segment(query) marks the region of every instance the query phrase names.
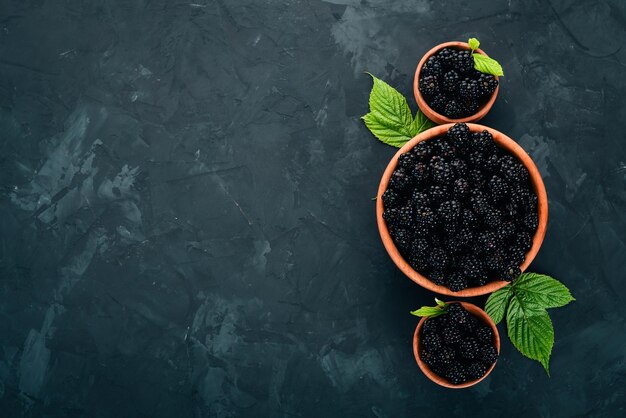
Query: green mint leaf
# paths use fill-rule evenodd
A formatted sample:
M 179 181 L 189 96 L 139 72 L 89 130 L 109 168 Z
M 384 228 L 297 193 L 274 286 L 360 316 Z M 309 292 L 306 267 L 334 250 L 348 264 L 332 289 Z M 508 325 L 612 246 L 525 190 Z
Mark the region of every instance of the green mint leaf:
M 480 44 L 480 42 L 475 38 L 471 38 L 468 40 L 468 44 L 472 52 L 479 48 Z
M 490 295 L 486 303 L 485 310 L 487 314 L 491 317 L 493 321 L 497 324 L 504 318 L 508 304 L 512 296 L 512 289 L 511 285 L 506 285 L 506 286 L 496 291 Z
M 533 303 L 545 308 L 555 308 L 564 306 L 575 300 L 567 287 L 557 280 L 549 276 L 535 273 L 522 273 L 513 283 L 514 290 L 519 299 L 528 303 Z
M 424 131 L 436 126 L 434 122 L 429 119 L 418 109 L 410 127 L 410 131 L 413 137 Z
M 443 308 L 447 308 L 448 304 L 445 302 L 444 302 L 437 298 L 435 298 L 435 301 L 439 307 Z
M 483 73 L 498 76 L 503 76 L 503 70 L 500 64 L 495 60 L 486 56 L 477 53 L 473 53 L 472 55 L 474 59 L 474 68 L 479 71 Z
M 440 308 L 441 307 L 430 307 L 424 306 L 414 311 L 409 312 L 413 315 L 421 317 L 426 317 L 430 318 L 438 316 L 446 313 L 446 311 L 445 310 Z
M 435 125 L 418 110 L 414 119 L 406 100 L 399 92 L 385 82 L 368 73 L 372 78 L 374 83 L 370 94 L 369 101 L 370 112 L 362 117 L 369 130 L 382 142 L 391 146 L 400 147 L 419 133 Z
M 509 337 L 514 346 L 525 356 L 531 359 L 540 361 L 549 376 L 549 360 L 554 342 L 554 331 L 552 323 L 548 314 L 545 309 L 539 308 L 535 305 L 528 305 L 523 303 L 517 296 L 513 296 L 510 301 L 507 313 L 507 329 Z

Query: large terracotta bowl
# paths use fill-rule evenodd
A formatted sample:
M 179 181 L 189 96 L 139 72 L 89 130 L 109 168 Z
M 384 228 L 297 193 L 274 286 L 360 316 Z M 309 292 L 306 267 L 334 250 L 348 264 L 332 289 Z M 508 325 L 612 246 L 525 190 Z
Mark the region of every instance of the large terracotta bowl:
M 499 84 L 487 102 L 483 104 L 475 114 L 467 117 L 456 119 L 449 118 L 433 110 L 427 103 L 419 90 L 419 79 L 421 70 L 426 60 L 444 48 L 449 48 L 465 50 L 471 50 L 466 42 L 447 42 L 438 45 L 433 48 L 424 55 L 417 66 L 414 79 L 414 95 L 419 108 L 429 119 L 439 124 L 458 122 L 476 122 L 483 118 L 488 113 L 495 101 L 499 90 Z M 487 54 L 479 48 L 475 52 L 487 56 Z M 500 79 L 495 75 L 496 81 Z
M 387 225 L 383 218 L 383 205 L 382 196 L 388 186 L 389 180 L 397 164 L 398 157 L 411 149 L 420 142 L 445 135 L 452 124 L 445 124 L 430 129 L 421 133 L 405 144 L 393 157 L 385 170 L 378 189 L 376 209 L 378 227 L 384 246 L 393 261 L 403 273 L 416 283 L 427 289 L 440 294 L 462 297 L 472 297 L 491 293 L 505 286 L 508 282 L 498 280 L 490 282 L 482 286 L 469 288 L 456 292 L 452 291 L 444 286 L 437 285 L 426 277 L 414 270 L 402 256 L 391 238 Z M 501 132 L 483 125 L 468 123 L 467 125 L 471 132 L 489 131 L 498 145 L 516 157 L 528 170 L 533 188 L 538 198 L 538 227 L 533 237 L 531 249 L 527 252 L 524 262 L 520 267 L 522 273 L 529 266 L 537 254 L 542 243 L 546 232 L 548 216 L 548 202 L 545 187 L 540 174 L 536 166 L 529 155 L 513 140 Z
M 413 346 L 414 356 L 419 367 L 428 378 L 439 385 L 449 388 L 458 389 L 470 387 L 478 383 L 487 377 L 492 371 L 496 365 L 497 361 L 492 364 L 483 377 L 460 384 L 454 384 L 445 378 L 434 373 L 421 359 L 419 355 L 421 348 L 420 334 L 424 323 L 428 318 L 423 317 L 419 322 L 414 333 Z M 496 326 L 492 319 L 480 308 L 468 302 L 447 302 L 450 303 L 459 303 L 471 314 L 475 316 L 482 322 L 487 325 L 492 329 L 494 337 L 493 342 L 499 355 L 500 351 L 500 337 Z

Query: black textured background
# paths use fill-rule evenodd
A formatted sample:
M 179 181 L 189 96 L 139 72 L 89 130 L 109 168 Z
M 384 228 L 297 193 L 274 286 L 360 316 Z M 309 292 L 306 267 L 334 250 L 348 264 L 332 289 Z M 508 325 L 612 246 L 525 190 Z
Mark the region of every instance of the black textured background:
M 512 0 L 508 1 L 347 0 L 307 1 L 199 0 L 195 3 L 166 0 L 3 0 L 0 9 L 0 416 L 64 417 L 276 417 L 531 416 L 535 417 L 624 416 L 626 403 L 626 291 L 626 139 L 624 133 L 626 82 L 626 7 L 623 1 Z M 468 390 L 452 391 L 435 386 L 422 375 L 412 358 L 411 339 L 417 320 L 407 313 L 434 297 L 405 278 L 386 255 L 375 226 L 373 197 L 385 165 L 395 150 L 374 140 L 358 118 L 366 112 L 371 80 L 362 73 L 366 69 L 393 84 L 412 100 L 412 75 L 419 58 L 436 43 L 478 36 L 487 52 L 502 63 L 506 73 L 497 103 L 483 123 L 509 134 L 532 155 L 544 178 L 551 206 L 547 238 L 531 270 L 553 275 L 570 286 L 578 302 L 552 313 L 556 336 L 550 380 L 538 364 L 522 357 L 505 338 L 498 366 L 485 382 Z

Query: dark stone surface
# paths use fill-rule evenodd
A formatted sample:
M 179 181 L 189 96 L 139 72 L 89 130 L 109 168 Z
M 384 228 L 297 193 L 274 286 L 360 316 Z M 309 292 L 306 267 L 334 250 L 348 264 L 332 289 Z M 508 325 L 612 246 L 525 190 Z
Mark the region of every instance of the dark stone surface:
M 499 1 L 351 0 L 307 1 L 199 0 L 195 3 L 172 1 L 4 0 L 0 5 L 0 406 L 1 416 L 173 417 L 178 416 L 260 417 L 545 416 L 624 416 L 626 404 L 626 304 L 626 148 L 625 5 L 617 1 Z M 421 374 L 412 357 L 411 338 L 417 320 L 407 313 L 434 297 L 405 278 L 387 257 L 376 230 L 373 201 L 379 179 L 394 150 L 374 140 L 358 118 L 366 112 L 371 80 L 361 72 L 369 70 L 411 96 L 412 75 L 419 57 L 434 44 L 477 36 L 488 53 L 501 61 L 506 73 L 499 98 L 484 123 L 511 135 L 533 156 L 544 177 L 550 201 L 550 223 L 545 243 L 531 269 L 558 277 L 571 288 L 578 302 L 551 313 L 557 334 L 549 379 L 538 364 L 522 357 L 505 338 L 500 363 L 486 382 L 462 392 L 436 387 Z

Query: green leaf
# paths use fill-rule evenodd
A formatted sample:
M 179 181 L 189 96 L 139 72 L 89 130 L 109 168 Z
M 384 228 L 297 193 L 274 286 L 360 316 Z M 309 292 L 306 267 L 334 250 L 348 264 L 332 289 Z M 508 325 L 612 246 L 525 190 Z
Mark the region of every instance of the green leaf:
M 486 74 L 491 74 L 497 76 L 503 76 L 503 70 L 500 64 L 495 60 L 484 55 L 476 53 L 471 54 L 474 58 L 474 68 L 479 71 Z
M 397 125 L 390 121 L 381 114 L 375 111 L 373 111 L 363 116 L 362 118 L 370 131 L 382 142 L 388 145 L 400 148 L 413 137 L 408 126 Z
M 434 122 L 429 119 L 418 109 L 410 127 L 410 131 L 413 137 L 424 131 L 436 126 Z
M 532 305 L 527 305 L 523 303 L 514 295 L 510 301 L 507 313 L 507 329 L 509 337 L 514 346 L 525 356 L 541 363 L 549 376 L 549 360 L 554 342 L 554 331 L 552 323 L 546 310 Z
M 446 313 L 446 311 L 445 310 L 440 308 L 441 307 L 430 307 L 424 306 L 414 311 L 409 312 L 413 315 L 421 317 L 428 317 L 430 318 L 438 316 Z
M 564 306 L 575 300 L 567 287 L 557 280 L 549 276 L 535 273 L 522 273 L 513 283 L 514 290 L 519 299 L 527 303 L 533 303 L 545 308 L 555 308 Z
M 475 38 L 471 38 L 468 40 L 468 44 L 472 51 L 472 52 L 479 48 L 480 44 L 480 42 Z
M 506 285 L 506 286 L 496 291 L 490 295 L 486 303 L 485 310 L 487 314 L 491 317 L 493 321 L 497 324 L 504 318 L 507 306 L 512 296 L 512 289 L 511 285 Z
M 391 146 L 400 147 L 419 133 L 435 125 L 422 112 L 418 110 L 414 119 L 406 100 L 398 91 L 383 81 L 368 73 L 372 78 L 374 83 L 370 95 L 369 102 L 370 112 L 362 117 L 369 130 L 382 142 Z
M 435 301 L 439 307 L 444 308 L 445 308 L 449 305 L 445 302 L 444 302 L 437 298 L 435 298 Z

